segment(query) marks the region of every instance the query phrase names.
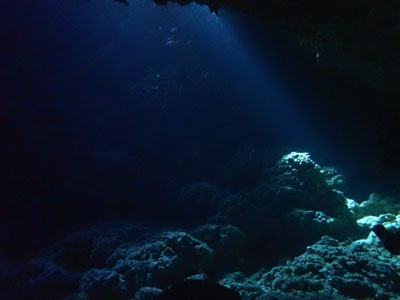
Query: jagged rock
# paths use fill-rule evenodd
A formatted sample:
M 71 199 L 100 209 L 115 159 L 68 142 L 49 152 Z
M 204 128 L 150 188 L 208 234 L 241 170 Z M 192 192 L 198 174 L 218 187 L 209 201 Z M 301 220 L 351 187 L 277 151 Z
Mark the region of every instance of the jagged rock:
M 183 280 L 187 275 L 198 273 L 199 270 L 207 270 L 210 266 L 214 258 L 214 251 L 208 245 L 186 233 L 182 232 L 165 232 L 156 241 L 139 246 L 133 245 L 117 249 L 107 260 L 107 267 L 113 270 L 124 276 L 130 291 L 135 291 L 144 286 L 148 286 L 167 287 L 169 283 L 179 280 Z
M 400 258 L 393 256 L 385 250 L 374 240 L 359 240 L 349 244 L 341 243 L 330 237 L 324 236 L 319 242 L 307 248 L 306 252 L 284 265 L 273 268 L 267 272 L 261 272 L 249 278 L 245 278 L 242 274 L 228 274 L 221 280 L 221 284 L 232 286 L 240 291 L 244 300 L 255 299 L 259 300 L 272 299 L 271 295 L 281 295 L 283 299 L 379 299 L 395 299 L 400 291 L 400 287 L 397 283 L 400 279 Z
M 153 300 L 163 292 L 163 290 L 157 288 L 151 287 L 144 287 L 142 288 L 141 288 L 137 291 L 133 300 Z
M 93 300 L 119 300 L 128 299 L 129 294 L 127 288 L 124 278 L 116 272 L 111 270 L 97 269 L 91 269 L 82 276 L 80 283 L 80 287 L 81 291 L 87 295 L 88 299 Z

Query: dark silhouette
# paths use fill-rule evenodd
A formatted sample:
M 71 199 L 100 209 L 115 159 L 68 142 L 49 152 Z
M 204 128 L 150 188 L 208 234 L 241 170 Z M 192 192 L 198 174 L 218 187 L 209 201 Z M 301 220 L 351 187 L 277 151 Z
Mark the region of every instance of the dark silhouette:
M 395 255 L 399 255 L 400 253 L 400 230 L 395 233 L 394 233 L 385 228 L 384 226 L 379 224 L 380 225 L 374 225 L 372 229 L 375 234 L 376 234 L 383 244 L 386 250 Z
M 194 300 L 241 300 L 241 297 L 239 293 L 233 290 L 216 283 L 205 280 L 185 280 L 184 282 L 173 286 L 168 290 L 159 295 L 155 300 L 185 300 L 189 299 Z

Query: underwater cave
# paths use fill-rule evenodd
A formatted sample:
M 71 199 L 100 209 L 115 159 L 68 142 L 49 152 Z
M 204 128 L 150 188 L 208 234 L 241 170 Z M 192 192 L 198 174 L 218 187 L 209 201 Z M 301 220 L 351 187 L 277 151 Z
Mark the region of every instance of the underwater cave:
M 0 300 L 148 300 L 167 299 L 220 300 L 400 299 L 400 155 L 400 84 L 400 1 L 333 0 L 329 2 L 310 0 L 74 0 L 3 0 L 0 4 L 0 119 L 1 123 L 0 278 Z

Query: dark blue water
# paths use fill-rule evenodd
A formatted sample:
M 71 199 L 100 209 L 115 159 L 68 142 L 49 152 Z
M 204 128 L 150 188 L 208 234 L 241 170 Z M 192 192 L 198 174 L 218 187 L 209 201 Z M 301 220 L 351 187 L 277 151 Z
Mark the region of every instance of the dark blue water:
M 277 32 L 239 15 L 221 11 L 220 16 L 196 4 L 183 7 L 176 5 L 158 6 L 147 0 L 133 1 L 129 7 L 109 0 L 85 1 L 5 1 L 0 4 L 1 68 L 1 110 L 2 201 L 0 217 L 5 228 L 11 227 L 31 243 L 39 243 L 64 231 L 100 220 L 132 216 L 168 220 L 168 201 L 180 185 L 196 181 L 218 182 L 221 167 L 241 149 L 258 148 L 268 149 L 277 155 L 292 151 L 309 151 L 322 163 L 335 164 L 349 174 L 364 174 L 370 181 L 374 174 L 368 175 L 375 165 L 376 151 L 369 148 L 368 115 L 363 116 L 357 101 L 345 106 L 347 99 L 364 98 L 363 94 L 343 83 L 341 79 L 321 71 L 315 56 L 304 51 Z M 359 194 L 372 192 L 361 183 L 362 177 L 352 177 Z

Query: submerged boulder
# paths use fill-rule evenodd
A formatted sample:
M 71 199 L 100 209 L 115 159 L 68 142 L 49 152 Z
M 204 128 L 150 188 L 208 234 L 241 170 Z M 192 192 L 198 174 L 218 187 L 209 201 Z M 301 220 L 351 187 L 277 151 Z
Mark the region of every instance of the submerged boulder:
M 285 155 L 277 162 L 275 167 L 271 171 L 271 176 L 255 190 L 254 196 L 264 200 L 271 204 L 271 208 L 275 209 L 279 212 L 287 212 L 296 208 L 308 209 L 322 211 L 333 216 L 337 214 L 345 213 L 347 210 L 345 199 L 340 191 L 333 189 L 332 178 L 340 175 L 332 168 L 323 168 L 312 160 L 309 153 L 292 152 Z
M 309 153 L 292 152 L 283 156 L 274 164 L 265 168 L 262 181 L 256 186 L 246 192 L 228 194 L 220 203 L 216 221 L 232 224 L 245 233 L 247 237 L 246 249 L 248 266 L 250 261 L 254 258 L 254 267 L 257 263 L 270 263 L 286 257 L 292 257 L 303 252 L 307 246 L 317 241 L 324 235 L 330 235 L 335 238 L 342 240 L 349 238 L 357 239 L 366 236 L 367 232 L 357 225 L 355 216 L 348 208 L 347 199 L 341 191 L 336 189 L 344 184 L 344 177 L 331 167 L 322 167 L 313 160 Z

